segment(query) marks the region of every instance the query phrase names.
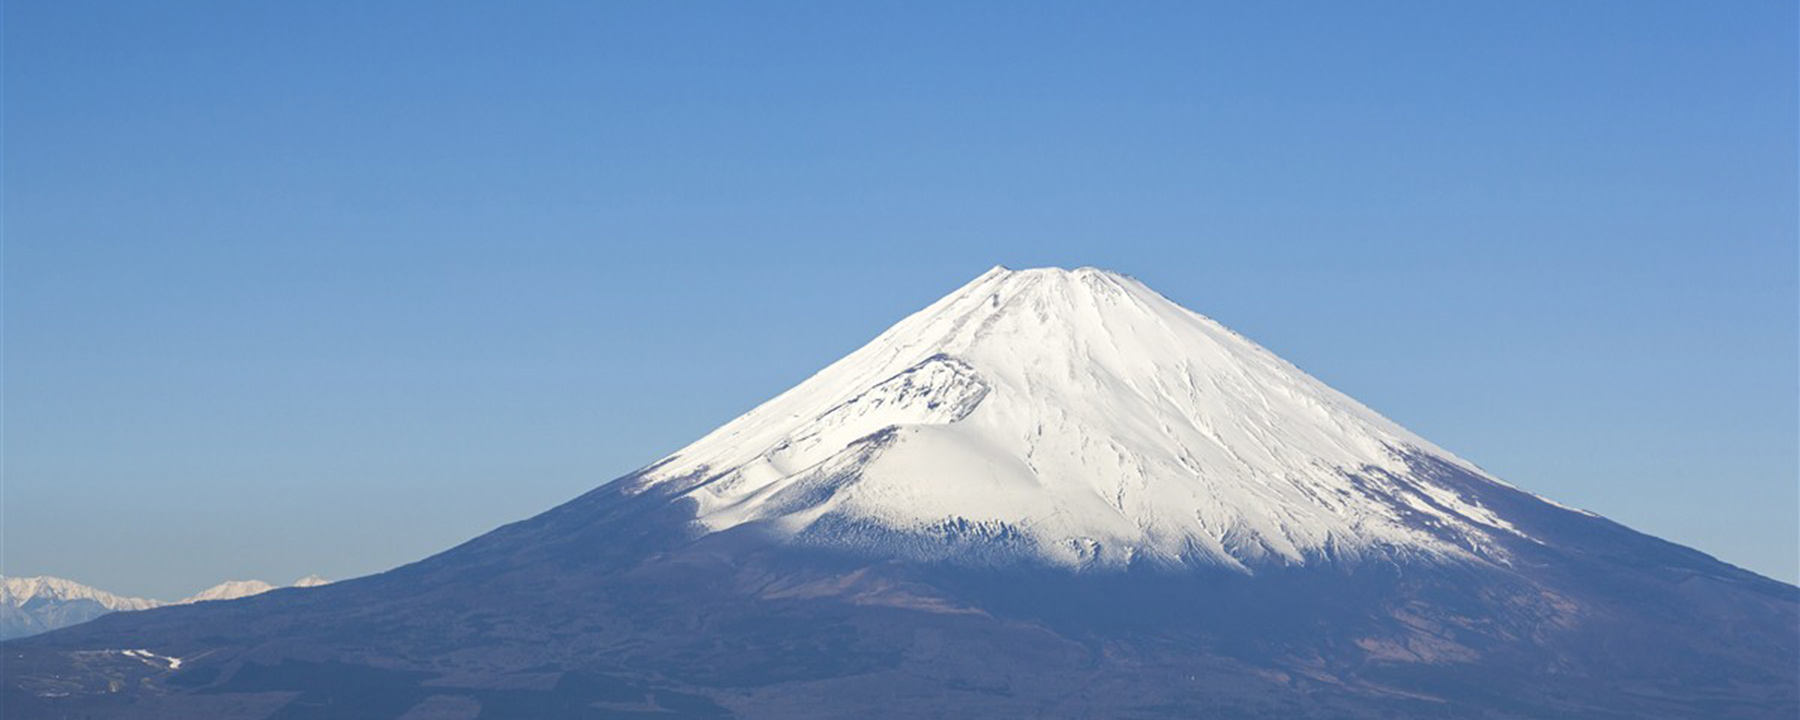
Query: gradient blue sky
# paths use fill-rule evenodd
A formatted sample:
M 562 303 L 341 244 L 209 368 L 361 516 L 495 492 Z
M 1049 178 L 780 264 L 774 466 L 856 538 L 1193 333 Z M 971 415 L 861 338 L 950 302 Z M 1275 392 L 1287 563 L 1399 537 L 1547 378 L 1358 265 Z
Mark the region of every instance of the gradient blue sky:
M 1800 577 L 1795 4 L 1790 2 L 1222 3 L 412 3 L 100 3 L 11 0 L 5 14 L 5 573 L 61 575 L 121 592 L 174 598 L 228 577 L 356 576 L 419 558 L 642 466 L 803 378 L 989 266 L 1096 265 L 1134 274 L 1179 302 L 1219 319 L 1405 425 L 1522 486 L 1787 581 Z

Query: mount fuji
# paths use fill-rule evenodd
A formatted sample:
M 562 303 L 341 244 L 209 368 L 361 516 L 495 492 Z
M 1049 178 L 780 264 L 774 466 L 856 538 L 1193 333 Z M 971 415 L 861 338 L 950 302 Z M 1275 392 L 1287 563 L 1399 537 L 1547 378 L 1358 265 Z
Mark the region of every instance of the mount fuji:
M 1440 477 L 1434 466 L 1479 483 L 1500 484 L 1477 468 L 1387 420 L 1204 316 L 1189 312 L 1131 278 L 1093 269 L 1008 271 L 997 267 L 791 390 L 641 473 L 634 489 L 667 488 L 695 501 L 698 522 L 710 532 L 755 525 L 792 543 L 911 559 L 985 564 L 1025 562 L 1075 569 L 1119 568 L 1134 564 L 1223 566 L 1235 569 L 1377 558 L 1506 561 L 1497 537 L 1530 538 L 1480 503 L 1478 493 Z
M 90 623 L 0 645 L 8 718 L 587 718 L 646 717 L 1791 718 L 1800 711 L 1800 590 L 1518 489 L 1390 421 L 1214 321 L 1184 309 L 1130 277 L 1094 269 L 991 270 L 793 388 L 665 458 L 551 510 L 391 572 L 298 591 L 108 615 Z

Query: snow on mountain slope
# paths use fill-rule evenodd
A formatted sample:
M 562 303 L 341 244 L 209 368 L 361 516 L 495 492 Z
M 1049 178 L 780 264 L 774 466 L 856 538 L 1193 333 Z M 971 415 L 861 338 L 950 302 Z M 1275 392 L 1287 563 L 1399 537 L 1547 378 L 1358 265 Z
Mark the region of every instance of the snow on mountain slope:
M 645 470 L 636 489 L 668 488 L 695 500 L 698 524 L 710 532 L 751 525 L 791 542 L 926 559 L 1032 561 L 1071 567 L 1118 566 L 1133 562 L 1248 567 L 1370 557 L 1505 558 L 1490 538 L 1519 532 L 1467 493 L 1436 483 L 1412 460 L 1431 456 L 1498 483 L 1471 465 L 1391 422 L 1209 318 L 1184 309 L 1132 278 L 1093 268 L 1013 270 L 995 268 L 800 384 Z

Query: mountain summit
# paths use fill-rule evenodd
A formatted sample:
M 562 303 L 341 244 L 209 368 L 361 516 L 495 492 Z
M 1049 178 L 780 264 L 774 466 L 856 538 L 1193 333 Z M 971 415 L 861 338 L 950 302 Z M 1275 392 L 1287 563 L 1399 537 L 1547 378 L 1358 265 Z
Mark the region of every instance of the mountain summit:
M 1186 310 L 1127 276 L 1093 269 L 991 270 L 797 386 L 664 459 L 552 509 L 406 567 L 325 586 L 127 613 L 0 645 L 6 718 L 842 718 L 1698 718 L 1787 719 L 1800 713 L 1800 590 L 1520 490 L 1398 426 L 1212 320 Z
M 1132 564 L 1253 566 L 1374 557 L 1505 558 L 1494 537 L 1521 533 L 1460 488 L 1438 481 L 1424 460 L 1453 466 L 1484 482 L 1499 481 L 1347 397 L 1216 322 L 1179 306 L 1130 277 L 1093 268 L 1012 270 L 996 267 L 801 384 L 651 467 L 640 486 L 677 488 L 696 503 L 698 521 L 712 532 L 752 524 L 799 543 L 911 558 L 977 562 L 1028 561 L 1075 568 Z

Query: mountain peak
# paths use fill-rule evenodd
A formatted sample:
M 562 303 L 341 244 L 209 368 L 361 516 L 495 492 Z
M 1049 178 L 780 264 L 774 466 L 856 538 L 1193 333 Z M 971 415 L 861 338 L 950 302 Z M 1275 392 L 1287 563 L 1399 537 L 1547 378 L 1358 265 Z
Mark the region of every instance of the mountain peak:
M 122 596 L 59 577 L 45 576 L 21 577 L 0 575 L 0 639 L 25 636 L 68 625 L 83 622 L 114 611 L 148 609 L 164 604 L 156 600 Z
M 696 503 L 699 524 L 712 533 L 748 525 L 797 543 L 928 559 L 966 559 L 975 540 L 989 560 L 1081 567 L 1136 564 L 1252 566 L 1380 556 L 1465 559 L 1494 555 L 1494 533 L 1518 534 L 1509 524 L 1455 488 L 1435 483 L 1420 463 L 1445 462 L 1485 478 L 1480 471 L 1324 384 L 1210 318 L 1188 311 L 1129 276 L 1095 268 L 1011 270 L 998 266 L 896 325 L 862 348 L 644 472 L 643 485 L 676 488 Z
M 176 604 L 188 604 L 202 602 L 234 599 L 257 595 L 277 588 L 264 580 L 250 579 L 248 580 L 229 580 L 210 587 L 182 600 Z

